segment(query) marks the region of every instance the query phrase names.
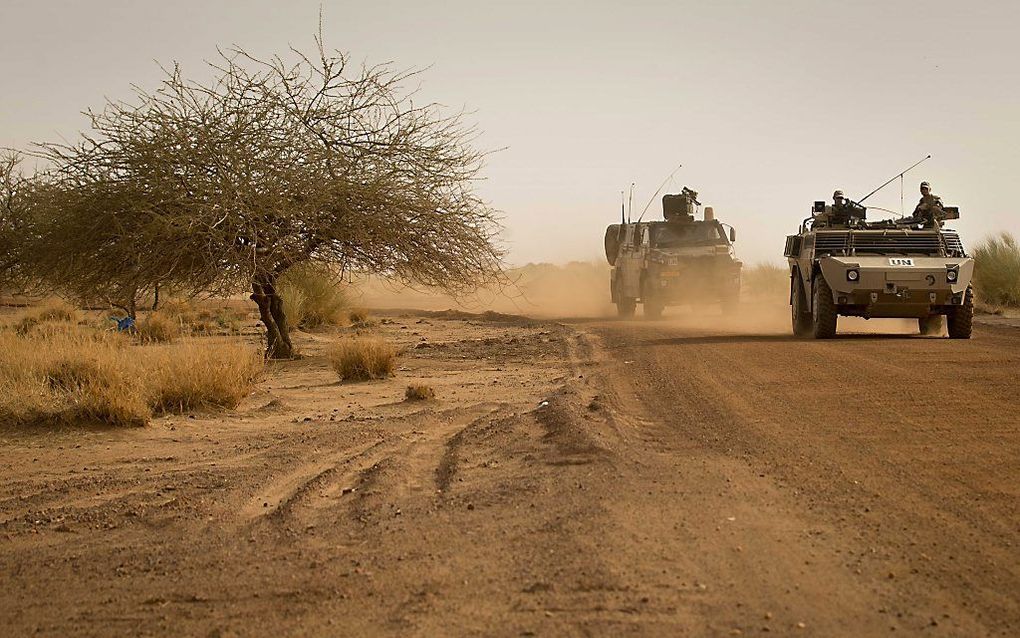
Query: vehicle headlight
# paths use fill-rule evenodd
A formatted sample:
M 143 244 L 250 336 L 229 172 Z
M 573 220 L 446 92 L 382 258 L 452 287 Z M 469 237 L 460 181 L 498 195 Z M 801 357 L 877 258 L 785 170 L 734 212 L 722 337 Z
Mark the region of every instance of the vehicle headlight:
M 855 269 L 849 269 L 846 273 L 846 277 L 848 281 L 852 282 L 856 282 L 860 280 L 860 275 L 859 270 Z
M 953 283 L 957 282 L 959 274 L 957 269 L 948 269 L 946 276 L 948 283 Z

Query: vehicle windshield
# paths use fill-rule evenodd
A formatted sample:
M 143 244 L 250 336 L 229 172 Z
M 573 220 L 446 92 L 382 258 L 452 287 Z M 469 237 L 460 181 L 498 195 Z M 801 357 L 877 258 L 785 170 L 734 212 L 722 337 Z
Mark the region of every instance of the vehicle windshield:
M 657 248 L 667 248 L 697 245 L 707 245 L 721 243 L 725 243 L 726 239 L 721 227 L 717 224 L 701 223 L 693 223 L 691 224 L 662 224 L 656 228 L 653 237 L 653 245 Z

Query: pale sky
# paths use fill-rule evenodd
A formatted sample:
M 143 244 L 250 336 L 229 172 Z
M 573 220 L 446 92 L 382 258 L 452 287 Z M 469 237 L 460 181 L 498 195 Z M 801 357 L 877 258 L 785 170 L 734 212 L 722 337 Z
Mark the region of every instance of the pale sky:
M 847 2 L 772 1 L 640 2 L 331 1 L 323 2 L 326 44 L 369 62 L 394 61 L 399 67 L 431 67 L 422 78 L 423 95 L 456 109 L 467 108 L 482 131 L 481 146 L 506 149 L 492 156 L 479 191 L 505 214 L 505 241 L 512 263 L 600 258 L 603 228 L 619 219 L 619 192 L 636 182 L 635 215 L 678 163 L 674 191 L 688 184 L 738 231 L 737 252 L 744 261 L 781 260 L 784 235 L 795 230 L 815 199 L 828 199 L 837 187 L 858 198 L 930 152 L 934 157 L 906 177 L 906 208 L 912 210 L 920 180 L 927 179 L 946 203 L 960 206 L 962 218 L 956 225 L 970 245 L 999 228 L 1020 235 L 1020 220 L 1009 203 L 1020 164 L 1020 2 L 869 1 Z M 181 62 L 186 75 L 201 76 L 217 45 L 238 44 L 261 56 L 285 51 L 289 45 L 311 49 L 320 2 L 93 0 L 89 2 L 0 0 L 0 78 L 0 146 L 24 147 L 31 141 L 71 138 L 86 124 L 79 111 L 130 95 L 131 83 L 153 88 L 161 75 L 157 63 Z M 898 181 L 867 202 L 899 211 Z M 647 216 L 660 217 L 657 201 Z

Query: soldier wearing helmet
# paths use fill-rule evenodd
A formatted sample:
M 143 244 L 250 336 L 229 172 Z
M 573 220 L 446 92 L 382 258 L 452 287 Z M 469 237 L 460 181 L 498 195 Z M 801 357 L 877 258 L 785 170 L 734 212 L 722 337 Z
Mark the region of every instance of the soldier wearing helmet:
M 813 223 L 814 227 L 828 226 L 837 222 L 847 204 L 842 190 L 837 189 L 833 193 L 833 204 L 829 206 L 825 206 L 824 210 L 817 212 L 813 215 L 814 221 Z
M 929 228 L 936 228 L 941 227 L 942 221 L 945 217 L 944 210 L 940 197 L 931 192 L 930 184 L 926 181 L 921 181 L 920 188 L 921 197 L 914 211 L 913 216 L 915 221 Z

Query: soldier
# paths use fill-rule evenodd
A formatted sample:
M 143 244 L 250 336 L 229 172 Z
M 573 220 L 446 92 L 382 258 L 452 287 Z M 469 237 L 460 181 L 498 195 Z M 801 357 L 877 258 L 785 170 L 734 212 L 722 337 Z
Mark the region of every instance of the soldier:
M 923 223 L 925 227 L 941 227 L 944 211 L 940 197 L 930 192 L 930 184 L 926 181 L 922 181 L 920 185 L 921 197 L 916 207 L 912 217 L 917 220 L 917 223 Z
M 818 212 L 813 215 L 814 222 L 813 223 L 814 227 L 820 227 L 829 225 L 834 222 L 834 218 L 845 205 L 845 198 L 842 190 L 835 190 L 833 194 L 833 205 L 825 207 L 824 212 Z

